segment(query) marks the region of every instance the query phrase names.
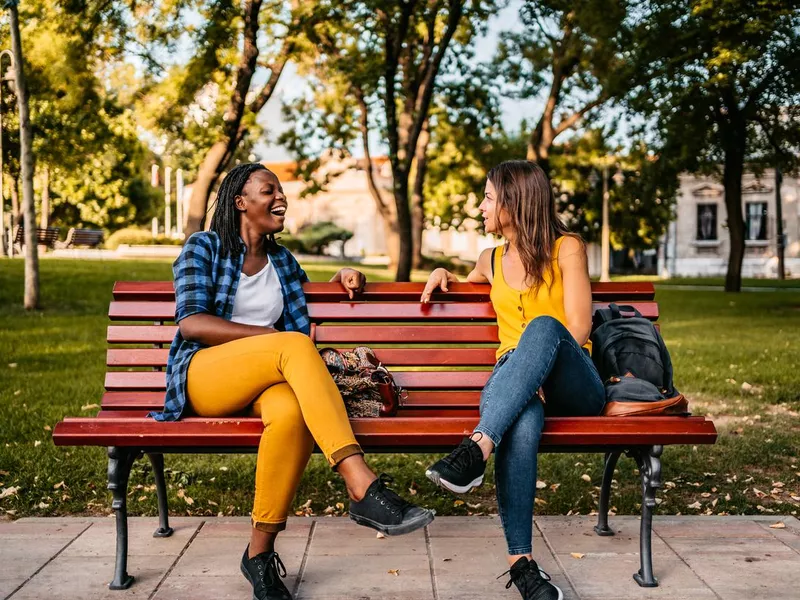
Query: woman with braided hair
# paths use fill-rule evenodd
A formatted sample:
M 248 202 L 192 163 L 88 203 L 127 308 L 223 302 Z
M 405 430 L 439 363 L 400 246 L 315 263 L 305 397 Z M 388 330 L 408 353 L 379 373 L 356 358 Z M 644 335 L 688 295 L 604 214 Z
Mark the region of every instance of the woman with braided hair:
M 351 429 L 342 398 L 309 336 L 310 323 L 302 285 L 309 278 L 289 251 L 275 241 L 275 234 L 283 230 L 287 200 L 277 176 L 259 163 L 237 165 L 220 185 L 210 231 L 196 233 L 187 240 L 174 266 L 177 332 L 170 349 L 167 370 L 167 388 L 164 411 L 152 416 L 161 421 L 177 420 L 186 413 L 210 418 L 246 414 L 261 417 L 265 426 L 258 452 L 251 536 L 241 562 L 241 571 L 253 586 L 256 600 L 291 600 L 291 594 L 280 579 L 287 573 L 274 547 L 276 535 L 285 528 L 290 504 L 316 442 L 332 468 L 343 477 L 351 500 L 349 510 L 351 519 L 389 535 L 403 535 L 431 523 L 434 513 L 404 501 L 386 486 L 389 476 L 377 477 L 369 468 Z M 340 282 L 352 298 L 364 288 L 365 275 L 353 269 L 343 268 L 330 280 Z

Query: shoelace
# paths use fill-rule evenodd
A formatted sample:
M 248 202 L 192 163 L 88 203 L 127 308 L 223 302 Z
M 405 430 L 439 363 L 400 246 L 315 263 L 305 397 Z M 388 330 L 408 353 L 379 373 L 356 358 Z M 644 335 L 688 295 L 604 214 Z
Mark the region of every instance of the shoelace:
M 386 485 L 395 481 L 390 475 L 384 473 L 379 476 L 379 483 L 377 493 L 381 495 L 391 506 L 388 507 L 393 514 L 402 514 L 403 510 L 411 505 L 389 488 Z M 384 504 L 383 499 L 380 503 Z
M 263 562 L 264 563 L 258 562 L 258 568 L 259 574 L 262 579 L 264 578 L 264 567 L 272 567 L 272 569 L 268 570 L 269 578 L 268 584 L 271 585 L 278 582 L 273 580 L 272 571 L 274 570 L 281 578 L 285 578 L 287 576 L 287 572 L 285 566 L 279 556 L 276 552 L 272 552 Z
M 516 583 L 524 596 L 535 593 L 538 588 L 551 580 L 551 577 L 545 572 L 540 570 L 534 561 L 530 561 L 527 567 L 512 573 L 510 569 L 496 578 L 498 579 L 510 573 L 510 580 L 506 583 L 505 588 L 508 589 Z M 528 577 L 529 573 L 533 577 Z
M 471 445 L 467 442 L 462 442 L 456 449 L 443 459 L 445 463 L 457 470 L 465 469 L 472 465 L 473 459 L 471 451 Z

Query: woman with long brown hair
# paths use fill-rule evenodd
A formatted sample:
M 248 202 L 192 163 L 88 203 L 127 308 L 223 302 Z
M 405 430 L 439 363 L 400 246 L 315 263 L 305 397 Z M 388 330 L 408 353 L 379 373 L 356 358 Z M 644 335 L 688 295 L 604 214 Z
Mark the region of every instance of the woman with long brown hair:
M 537 477 L 537 452 L 546 415 L 593 416 L 601 414 L 605 401 L 604 386 L 591 358 L 592 299 L 585 246 L 579 237 L 569 232 L 557 215 L 550 182 L 540 167 L 531 161 L 507 161 L 488 172 L 484 199 L 480 206 L 487 232 L 503 236 L 505 244 L 483 251 L 466 281 L 491 284 L 491 301 L 497 316 L 499 340 L 496 365 L 481 394 L 479 425 L 452 453 L 430 467 L 425 474 L 441 487 L 456 493 L 465 493 L 482 484 L 487 459 L 496 449 L 495 468 L 497 501 L 507 543 L 510 578 L 507 587 L 515 584 L 525 600 L 561 600 L 564 596 L 532 558 L 532 520 Z M 430 276 L 421 300 L 428 303 L 433 291 L 459 279 L 444 269 L 436 269 Z

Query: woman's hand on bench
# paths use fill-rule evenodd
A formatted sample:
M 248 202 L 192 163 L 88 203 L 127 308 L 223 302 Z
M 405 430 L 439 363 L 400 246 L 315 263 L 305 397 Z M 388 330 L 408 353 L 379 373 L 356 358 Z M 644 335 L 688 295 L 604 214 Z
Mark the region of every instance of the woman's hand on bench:
M 351 268 L 343 268 L 334 275 L 330 282 L 340 282 L 347 292 L 350 299 L 353 299 L 356 294 L 363 292 L 366 282 L 366 276 L 359 271 Z
M 438 288 L 445 292 L 449 291 L 447 286 L 449 282 L 457 282 L 459 281 L 455 275 L 443 268 L 436 268 L 431 274 L 421 296 L 420 301 L 423 303 L 427 303 L 430 301 L 432 293 Z

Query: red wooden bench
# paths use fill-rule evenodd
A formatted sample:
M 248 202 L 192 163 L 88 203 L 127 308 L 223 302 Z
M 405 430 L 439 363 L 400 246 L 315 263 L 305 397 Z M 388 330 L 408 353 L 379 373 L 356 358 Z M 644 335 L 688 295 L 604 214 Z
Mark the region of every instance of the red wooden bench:
M 396 417 L 351 420 L 358 440 L 368 452 L 443 452 L 451 450 L 477 422 L 480 391 L 493 367 L 498 340 L 495 316 L 489 300 L 487 285 L 451 284 L 449 293 L 436 295 L 432 304 L 420 305 L 421 283 L 370 283 L 357 302 L 350 301 L 338 283 L 308 283 L 305 287 L 312 324 L 312 336 L 319 346 L 350 348 L 364 343 L 371 346 L 409 392 Z M 66 418 L 54 428 L 54 442 L 61 446 L 108 446 L 108 488 L 112 491 L 117 527 L 117 555 L 112 589 L 126 589 L 134 580 L 127 572 L 127 484 L 132 463 L 144 454 L 152 461 L 158 497 L 160 522 L 155 537 L 170 536 L 163 466 L 163 453 L 256 452 L 263 428 L 260 418 L 186 418 L 178 422 L 162 423 L 146 418 L 147 411 L 162 408 L 168 347 L 175 333 L 173 287 L 171 282 L 117 282 L 109 311 L 107 371 L 101 409 L 95 417 Z M 652 570 L 651 526 L 656 490 L 661 484 L 661 451 L 668 444 L 714 444 L 717 434 L 713 423 L 704 417 L 547 418 L 540 452 L 605 452 L 605 469 L 599 504 L 597 535 L 614 535 L 607 522 L 611 480 L 618 459 L 623 452 L 635 460 L 641 473 L 643 497 L 640 542 L 641 569 L 633 576 L 641 586 L 657 586 Z M 596 283 L 592 285 L 595 308 L 613 301 L 635 305 L 643 315 L 655 321 L 659 317 L 651 283 Z

